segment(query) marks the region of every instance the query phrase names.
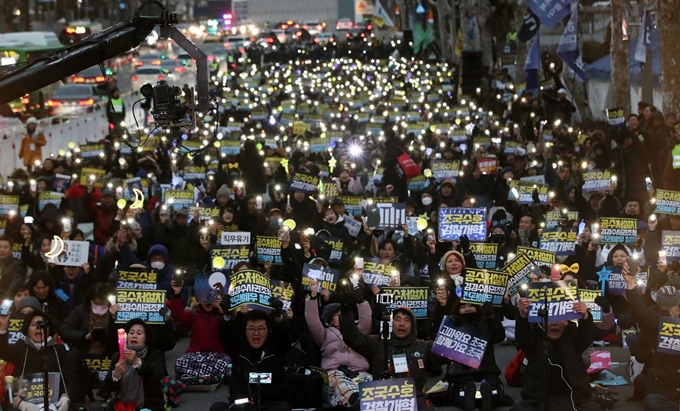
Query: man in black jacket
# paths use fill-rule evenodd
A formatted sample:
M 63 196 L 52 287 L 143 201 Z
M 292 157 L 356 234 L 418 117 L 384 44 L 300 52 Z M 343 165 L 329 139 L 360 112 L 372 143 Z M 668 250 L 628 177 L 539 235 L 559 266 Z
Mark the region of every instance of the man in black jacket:
M 287 385 L 284 374 L 283 359 L 292 342 L 291 330 L 287 321 L 282 314 L 283 303 L 277 299 L 273 299 L 269 302 L 272 309 L 271 315 L 259 310 L 250 311 L 244 315 L 238 314 L 234 320 L 226 315 L 220 325 L 220 338 L 227 354 L 232 358 L 232 373 L 230 383 L 230 400 L 233 404 L 236 400 L 247 399 L 261 411 L 291 411 L 291 407 L 287 400 Z M 218 402 L 211 406 L 210 411 L 226 411 L 229 407 L 229 403 Z M 220 303 L 225 313 L 229 312 L 230 300 L 229 295 L 224 295 Z
M 526 370 L 524 387 L 521 392 L 523 401 L 512 406 L 509 411 L 541 411 L 547 401 L 551 411 L 564 411 L 576 409 L 580 411 L 599 411 L 602 407 L 596 402 L 591 400 L 591 390 L 586 367 L 582 359 L 582 354 L 593 342 L 594 329 L 592 317 L 587 310 L 586 304 L 582 302 L 574 303 L 574 310 L 582 315 L 577 326 L 567 321 L 552 322 L 548 324 L 547 336 L 549 341 L 547 349 L 548 358 L 545 354 L 544 331 L 538 327 L 532 328 L 528 321 L 529 299 L 521 298 L 518 303 L 519 316 L 516 321 L 516 337 L 517 347 L 525 352 L 529 362 Z
M 23 261 L 12 256 L 12 242 L 9 237 L 3 236 L 0 239 L 0 295 L 5 295 L 12 285 L 25 282 L 27 269 Z

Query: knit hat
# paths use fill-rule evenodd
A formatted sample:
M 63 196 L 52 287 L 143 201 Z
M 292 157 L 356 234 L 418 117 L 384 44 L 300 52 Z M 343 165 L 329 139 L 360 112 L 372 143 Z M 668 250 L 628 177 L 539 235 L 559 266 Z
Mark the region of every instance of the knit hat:
M 658 290 L 656 296 L 656 301 L 660 308 L 667 311 L 676 306 L 680 303 L 680 291 L 673 286 L 665 285 Z
M 452 180 L 445 180 L 441 183 L 441 187 L 444 187 L 446 185 L 450 186 L 453 190 L 455 188 Z
M 222 196 L 230 197 L 230 191 L 229 187 L 225 184 L 218 189 L 218 190 L 216 194 L 216 199 Z
M 340 304 L 338 303 L 332 303 L 325 306 L 322 313 L 322 321 L 326 324 L 330 325 L 332 321 L 333 315 L 336 312 L 340 311 Z
M 25 297 L 21 300 L 20 301 L 17 307 L 17 311 L 19 311 L 20 312 L 23 308 L 30 307 L 34 309 L 36 311 L 41 311 L 42 309 L 38 299 L 36 297 L 28 296 L 30 297 Z
M 31 117 L 26 120 L 26 125 L 31 124 L 38 124 L 38 120 L 34 117 Z
M 446 252 L 442 258 L 440 262 L 442 269 L 443 270 L 445 266 L 446 262 L 451 255 L 455 256 L 459 261 L 462 265 L 464 269 L 466 265 L 464 255 L 459 252 L 455 250 L 451 250 L 447 252 Z

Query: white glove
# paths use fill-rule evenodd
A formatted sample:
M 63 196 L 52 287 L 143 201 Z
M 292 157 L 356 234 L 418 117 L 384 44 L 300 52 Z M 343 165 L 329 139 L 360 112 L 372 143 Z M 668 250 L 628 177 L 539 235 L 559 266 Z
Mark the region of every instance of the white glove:
M 56 405 L 57 405 L 58 411 L 63 411 L 68 410 L 69 404 L 70 404 L 70 400 L 68 396 L 64 395 L 62 395 Z

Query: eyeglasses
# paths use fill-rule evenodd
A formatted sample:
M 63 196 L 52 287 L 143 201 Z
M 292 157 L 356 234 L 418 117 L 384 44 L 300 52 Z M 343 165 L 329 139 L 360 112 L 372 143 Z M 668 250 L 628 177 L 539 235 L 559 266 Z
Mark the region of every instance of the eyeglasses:
M 258 328 L 252 327 L 248 327 L 247 326 L 246 331 L 248 334 L 262 334 L 266 332 L 268 328 L 264 327 L 256 327 Z

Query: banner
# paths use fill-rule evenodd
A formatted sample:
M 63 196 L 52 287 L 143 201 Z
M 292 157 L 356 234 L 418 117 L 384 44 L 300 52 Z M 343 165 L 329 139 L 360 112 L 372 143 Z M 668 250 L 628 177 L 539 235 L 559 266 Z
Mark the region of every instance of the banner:
M 438 182 L 440 183 L 446 180 L 455 180 L 458 176 L 460 169 L 460 161 L 437 160 L 433 160 L 431 164 L 432 177 Z
M 65 198 L 65 194 L 60 192 L 42 191 L 38 193 L 38 207 L 39 211 L 43 211 L 48 204 L 52 204 L 58 209 L 60 208 L 62 200 Z M 0 211 L 0 214 L 2 214 L 2 211 Z
M 428 318 L 428 311 L 429 287 L 385 287 L 380 291 L 385 294 L 391 294 L 393 297 L 392 303 L 388 308 L 388 312 L 392 312 L 399 307 L 407 307 L 411 309 L 414 314 L 416 319 L 423 319 Z
M 559 281 L 547 283 L 529 283 L 527 297 L 532 304 L 529 309 L 528 321 L 541 323 L 544 320 L 538 314 L 539 310 L 544 309 L 546 300 L 548 304 L 548 322 L 568 320 L 573 320 L 582 318 L 581 314 L 574 312 L 573 308 L 573 304 L 579 301 L 579 292 L 576 281 L 571 280 L 567 281 Z
M 343 202 L 346 212 L 351 216 L 361 216 L 363 212 L 363 208 L 362 204 L 363 198 L 358 196 L 337 196 L 335 200 L 339 200 Z
M 389 285 L 392 275 L 399 275 L 399 271 L 391 264 L 382 264 L 380 259 L 376 257 L 369 259 L 365 259 L 364 264 L 364 269 L 362 277 L 366 285 L 370 287 L 375 286 L 373 285 L 380 287 Z
M 586 75 L 582 58 L 579 48 L 578 43 L 578 1 L 573 7 L 573 11 L 564 31 L 557 48 L 556 53 L 573 72 L 574 77 L 581 82 L 586 82 Z
M 104 144 L 92 143 L 87 144 L 79 145 L 79 156 L 83 159 L 104 157 L 106 148 Z
M 56 259 L 48 259 L 48 262 L 61 266 L 74 266 L 79 267 L 88 262 L 89 248 L 89 242 L 85 241 L 73 241 L 65 240 L 67 241 L 60 240 L 63 245 L 62 252 L 58 255 Z M 51 245 L 51 249 L 54 250 L 58 248 L 58 246 L 53 238 Z
M 158 286 L 158 282 L 157 273 L 152 271 L 150 272 L 144 268 L 128 268 L 124 270 L 119 268 L 118 272 L 118 279 L 116 284 L 116 288 L 123 289 L 133 289 L 152 290 L 156 290 Z
M 163 191 L 163 198 L 166 203 L 171 205 L 175 211 L 185 208 L 188 210 L 194 203 L 194 190 L 178 190 L 168 189 Z
M 570 8 L 571 0 L 526 0 L 527 5 L 545 27 L 550 29 L 570 13 Z
M 518 180 L 511 180 L 509 183 L 510 190 L 508 193 L 508 200 L 516 201 L 521 205 L 529 205 L 533 204 L 533 193 L 536 189 L 538 192 L 541 205 L 548 205 L 548 186 L 544 185 L 530 184 L 524 183 Z M 512 190 L 515 189 L 518 195 L 516 198 Z
M 626 120 L 625 113 L 623 108 L 613 108 L 611 109 L 606 109 L 607 121 L 610 126 L 616 126 L 625 124 Z
M 467 235 L 471 241 L 486 241 L 486 208 L 439 208 L 439 237 L 440 241 L 457 241 L 463 235 Z
M 233 270 L 235 265 L 240 262 L 248 262 L 250 253 L 250 244 L 232 245 L 220 245 L 212 246 L 210 250 L 211 256 L 211 269 L 215 271 L 221 271 L 225 272 Z M 224 265 L 220 267 L 215 266 L 215 259 L 219 257 L 224 261 Z M 220 264 L 222 262 L 218 260 Z
M 183 179 L 186 181 L 205 180 L 206 176 L 206 166 L 184 166 L 183 171 Z
M 360 400 L 360 411 L 376 411 L 380 410 L 393 411 L 418 411 L 416 396 L 416 387 L 413 379 L 394 379 L 359 382 Z
M 272 296 L 272 291 L 270 279 L 266 275 L 254 270 L 243 270 L 233 273 L 230 277 L 229 294 L 231 297 L 231 309 L 240 309 L 242 305 L 247 305 L 251 309 L 257 309 L 269 312 L 270 310 L 269 301 Z
M 10 211 L 14 211 L 16 216 L 19 211 L 19 196 L 4 195 L 0 195 L 0 215 L 6 215 L 10 213 Z
M 594 302 L 597 297 L 603 296 L 602 290 L 597 290 L 579 289 L 580 300 L 586 304 L 595 323 L 602 323 L 602 309 L 599 305 Z
M 491 175 L 495 175 L 498 170 L 498 158 L 489 158 L 485 157 L 477 159 L 477 170 L 482 174 L 487 175 L 487 174 Z
M 657 189 L 656 194 L 655 213 L 659 214 L 663 214 L 680 215 L 680 192 Z
M 318 188 L 319 178 L 317 177 L 301 173 L 295 173 L 292 179 L 289 187 L 291 191 L 301 191 L 307 194 L 313 194 L 317 192 Z
M 540 242 L 540 249 L 552 252 L 561 257 L 575 255 L 576 253 L 576 248 L 577 232 L 573 230 L 568 230 L 557 229 L 555 230 L 545 230 L 541 233 Z
M 538 71 L 540 60 L 540 38 L 538 34 L 533 42 L 525 62 L 524 68 L 526 83 L 526 90 L 532 93 L 535 98 L 538 97 L 539 83 L 539 78 Z M 525 16 L 525 22 L 521 29 L 524 29 L 527 24 L 527 14 L 530 15 L 531 20 L 536 21 L 535 17 L 528 12 Z M 537 33 L 539 25 L 535 23 L 536 33 L 531 34 L 531 38 Z M 506 142 L 506 149 L 508 148 Z
M 519 293 L 523 285 L 527 284 L 531 282 L 531 275 L 532 273 L 539 278 L 541 277 L 540 271 L 527 254 L 519 254 L 505 265 L 500 271 L 510 274 L 510 277 L 508 281 L 508 290 L 511 297 Z
M 546 213 L 546 222 L 545 229 L 553 229 L 559 227 L 562 221 L 574 221 L 578 220 L 578 212 L 574 211 L 568 211 L 566 214 L 562 212 L 558 211 L 552 211 Z
M 592 171 L 588 171 L 583 173 L 584 184 L 582 188 L 582 193 L 597 192 L 603 192 L 609 190 L 611 184 L 612 176 L 611 172 L 607 170 L 594 170 Z
M 19 387 L 26 390 L 24 401 L 34 405 L 37 409 L 41 409 L 44 404 L 44 389 L 45 385 L 44 381 L 43 373 L 35 373 L 35 374 L 24 376 L 19 382 Z M 60 372 L 48 372 L 48 400 L 50 404 L 50 409 L 56 409 L 56 404 L 60 397 L 61 377 Z
M 475 369 L 479 368 L 488 344 L 488 333 L 480 329 L 469 324 L 464 324 L 461 326 L 455 326 L 453 319 L 447 315 L 443 319 L 437 334 L 431 348 L 432 353 Z
M 462 303 L 479 304 L 491 303 L 495 306 L 500 307 L 503 300 L 510 276 L 508 273 L 496 271 L 467 268 L 465 273 L 461 301 Z
M 329 264 L 339 265 L 341 262 L 343 251 L 344 243 L 342 239 L 328 237 L 323 239 L 331 248 L 331 252 L 328 260 Z
M 340 274 L 339 270 L 321 266 L 313 264 L 305 263 L 302 272 L 302 279 L 301 283 L 306 291 L 310 290 L 309 284 L 312 279 L 316 279 L 319 283 L 319 291 L 325 289 L 331 292 L 335 292 L 337 289 L 337 285 L 339 280 Z
M 527 8 L 524 15 L 523 19 L 523 23 L 517 35 L 518 40 L 523 43 L 526 43 L 534 37 L 539 32 L 540 28 L 540 21 L 537 17 L 531 10 L 532 9 Z M 538 68 L 536 65 L 536 71 Z
M 637 219 L 633 218 L 603 218 L 600 219 L 600 228 L 601 244 L 620 244 L 632 245 L 636 244 L 637 238 Z
M 494 243 L 470 243 L 470 249 L 474 256 L 478 268 L 485 269 L 496 269 L 496 265 L 498 250 L 498 244 Z
M 533 261 L 538 265 L 550 268 L 555 264 L 556 258 L 556 254 L 552 252 L 544 250 L 529 247 L 517 246 L 517 255 L 525 254 Z
M 225 231 L 221 233 L 220 240 L 220 245 L 251 245 L 251 232 L 233 231 Z
M 676 231 L 662 230 L 662 247 L 666 254 L 666 259 L 668 262 L 675 261 L 680 261 L 680 231 Z
M 664 316 L 659 316 L 659 326 L 658 339 L 657 352 L 674 355 L 680 355 L 680 319 Z
M 272 297 L 280 299 L 283 303 L 283 310 L 284 312 L 290 309 L 294 295 L 294 289 L 291 283 L 283 281 L 275 280 L 270 280 L 272 293 Z
M 104 169 L 86 168 L 81 169 L 80 181 L 81 186 L 87 186 L 89 181 L 94 181 L 94 186 L 99 188 L 103 187 L 105 176 L 106 173 Z
M 219 216 L 220 211 L 220 207 L 203 207 L 197 206 L 193 206 L 189 207 L 189 217 L 192 221 L 194 214 L 197 210 L 199 213 L 199 223 Z
M 266 262 L 270 262 L 274 265 L 279 265 L 283 264 L 281 253 L 281 242 L 278 237 L 268 236 L 256 236 L 256 251 L 258 262 L 262 264 Z
M 150 324 L 164 324 L 164 317 L 160 314 L 160 310 L 165 307 L 167 290 L 133 290 L 117 289 L 115 293 L 116 303 L 120 305 L 120 309 L 116 314 L 116 323 L 125 323 L 132 319 L 139 318 Z

